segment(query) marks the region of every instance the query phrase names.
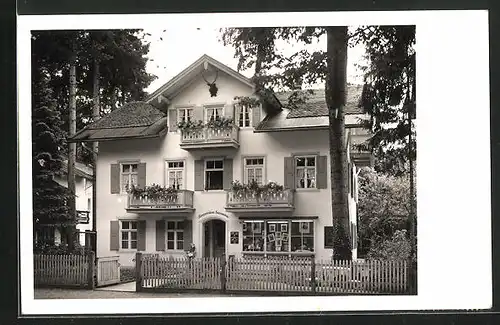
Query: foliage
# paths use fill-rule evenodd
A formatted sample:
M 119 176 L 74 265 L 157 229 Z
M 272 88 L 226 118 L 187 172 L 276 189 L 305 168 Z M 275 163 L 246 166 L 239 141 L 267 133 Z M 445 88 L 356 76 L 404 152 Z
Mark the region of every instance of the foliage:
M 214 119 L 210 119 L 206 124 L 207 127 L 213 129 L 224 129 L 222 130 L 232 129 L 234 126 L 234 119 L 229 117 L 227 117 L 221 116 L 223 117 L 218 117 Z
M 88 254 L 91 250 L 90 248 L 80 245 L 79 243 L 71 249 L 67 244 L 63 244 L 57 245 L 41 243 L 35 243 L 33 249 L 33 254 L 67 254 L 80 255 L 84 255 Z
M 255 194 L 262 194 L 267 195 L 265 194 L 279 193 L 283 191 L 284 187 L 276 182 L 270 181 L 266 184 L 260 185 L 254 180 L 253 180 L 247 184 L 243 184 L 237 180 L 231 183 L 231 189 L 233 193 L 238 194 L 250 193 Z
M 236 96 L 235 95 L 234 100 L 238 101 L 238 104 L 246 107 L 251 108 L 259 106 L 260 102 L 260 101 L 258 98 L 245 96 Z
M 177 198 L 178 189 L 171 187 L 164 187 L 160 185 L 156 184 L 152 184 L 151 186 L 145 186 L 144 188 L 140 188 L 136 186 L 132 186 L 129 191 L 130 194 L 137 198 L 142 198 L 146 197 L 154 201 L 168 199 Z
M 368 259 L 389 260 L 396 260 L 409 259 L 411 252 L 411 246 L 410 241 L 407 235 L 407 231 L 403 229 L 404 230 L 396 230 L 391 238 L 385 240 L 370 248 L 367 257 Z
M 202 129 L 204 126 L 204 124 L 202 120 L 194 121 L 188 120 L 184 120 L 177 123 L 177 127 L 182 131 L 194 130 L 198 129 Z
M 35 228 L 39 224 L 50 224 L 69 225 L 75 222 L 71 217 L 66 203 L 69 199 L 71 194 L 67 189 L 54 181 L 55 177 L 63 175 L 62 170 L 64 133 L 61 127 L 62 123 L 61 116 L 57 109 L 53 94 L 49 86 L 50 80 L 46 71 L 39 71 L 33 80 L 32 107 L 32 141 L 33 159 L 32 163 L 33 169 L 33 215 Z
M 361 168 L 359 175 L 359 201 L 357 206 L 358 226 L 360 246 L 357 254 L 364 255 L 372 248 L 383 242 L 391 239 L 395 232 L 399 230 L 408 229 L 410 220 L 410 187 L 408 177 L 399 177 L 378 173 L 374 169 L 368 168 Z M 413 198 L 415 206 L 417 198 Z

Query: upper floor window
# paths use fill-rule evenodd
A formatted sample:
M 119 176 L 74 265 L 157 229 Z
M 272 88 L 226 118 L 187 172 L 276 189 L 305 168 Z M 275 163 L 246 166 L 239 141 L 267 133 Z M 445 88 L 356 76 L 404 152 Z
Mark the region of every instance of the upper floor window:
M 206 108 L 206 122 L 213 120 L 215 120 L 221 118 L 223 115 L 223 107 L 210 107 Z
M 239 123 L 239 127 L 250 127 L 251 125 L 251 108 L 245 105 L 241 105 L 239 108 L 239 119 L 238 117 Z
M 167 168 L 166 173 L 167 177 L 166 182 L 166 186 L 178 189 L 184 189 L 185 184 L 184 183 L 184 161 L 168 161 L 167 163 L 166 161 Z
M 137 221 L 121 221 L 121 249 L 137 249 Z
M 296 176 L 297 184 L 297 188 L 316 188 L 316 156 L 296 156 L 295 159 Z
M 136 163 L 134 164 L 122 164 L 121 167 L 121 189 L 122 193 L 126 193 L 128 189 L 132 186 L 137 186 L 138 182 L 138 164 Z
M 264 158 L 245 158 L 244 163 L 244 181 L 247 185 L 253 180 L 259 184 L 259 185 L 263 185 L 264 169 Z
M 224 164 L 222 159 L 216 159 L 212 160 L 205 160 L 205 190 L 223 190 L 223 182 Z
M 193 109 L 191 108 L 179 108 L 177 118 L 178 118 L 178 122 L 187 122 L 192 121 L 193 117 Z

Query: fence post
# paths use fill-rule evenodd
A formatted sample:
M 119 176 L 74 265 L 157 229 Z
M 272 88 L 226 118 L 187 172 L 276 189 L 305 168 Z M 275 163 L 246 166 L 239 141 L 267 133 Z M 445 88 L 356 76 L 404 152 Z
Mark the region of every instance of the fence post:
M 316 291 L 316 272 L 315 255 L 311 256 L 311 282 L 312 292 L 315 293 Z
M 221 258 L 221 272 L 220 276 L 221 282 L 221 292 L 224 293 L 225 293 L 226 289 L 226 268 L 227 264 L 226 261 L 226 257 L 224 253 Z
M 95 271 L 95 252 L 91 251 L 88 253 L 87 266 L 87 286 L 89 290 L 93 290 L 95 287 L 95 281 L 94 277 Z
M 135 268 L 136 288 L 136 292 L 141 292 L 142 290 L 142 271 L 141 273 L 142 265 L 142 253 L 140 252 L 136 252 L 135 261 Z

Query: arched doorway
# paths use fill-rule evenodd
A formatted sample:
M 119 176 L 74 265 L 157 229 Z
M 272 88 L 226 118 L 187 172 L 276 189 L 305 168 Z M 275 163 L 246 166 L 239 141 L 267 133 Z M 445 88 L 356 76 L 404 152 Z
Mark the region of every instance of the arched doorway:
M 203 257 L 211 257 L 220 258 L 225 255 L 226 247 L 226 222 L 218 219 L 212 219 L 203 223 Z

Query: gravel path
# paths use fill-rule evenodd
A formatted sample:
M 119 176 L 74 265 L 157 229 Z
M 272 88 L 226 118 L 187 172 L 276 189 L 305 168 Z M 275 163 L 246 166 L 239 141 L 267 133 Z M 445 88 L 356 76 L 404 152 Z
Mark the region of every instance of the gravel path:
M 110 291 L 98 290 L 68 289 L 57 289 L 59 288 L 41 289 L 36 288 L 34 292 L 34 298 L 37 299 L 101 299 L 124 298 L 178 298 L 201 297 L 227 297 L 230 295 L 204 294 L 180 293 L 144 293 L 130 292 Z

